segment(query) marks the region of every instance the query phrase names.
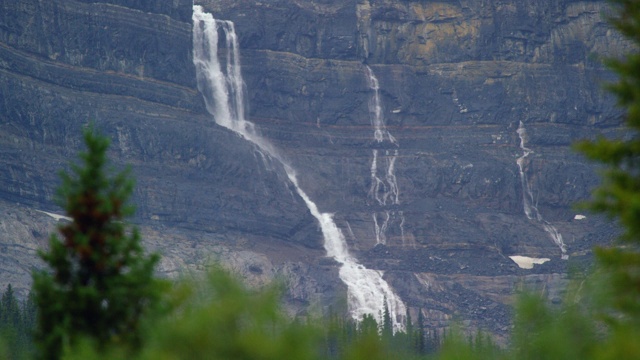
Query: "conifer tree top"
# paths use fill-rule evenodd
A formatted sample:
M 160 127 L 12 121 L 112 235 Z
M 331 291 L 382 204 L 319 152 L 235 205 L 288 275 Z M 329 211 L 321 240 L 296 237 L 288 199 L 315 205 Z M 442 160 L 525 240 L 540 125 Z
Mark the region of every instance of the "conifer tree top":
M 34 272 L 34 288 L 39 314 L 36 340 L 43 358 L 59 358 L 65 345 L 73 345 L 79 338 L 86 337 L 102 347 L 113 341 L 128 344 L 135 348 L 140 339 L 139 326 L 142 316 L 160 299 L 159 282 L 153 278 L 154 268 L 158 260 L 158 255 L 144 255 L 137 229 L 129 229 L 122 220 L 134 212 L 127 202 L 132 192 L 133 183 L 127 170 L 112 175 L 107 166 L 108 139 L 95 133 L 92 126 L 83 133 L 87 150 L 80 154 L 81 163 L 71 166 L 71 173 L 62 172 L 62 184 L 59 190 L 60 201 L 72 221 L 59 227 L 60 237 L 55 233 L 51 237 L 48 251 L 41 251 L 40 255 L 50 270 Z

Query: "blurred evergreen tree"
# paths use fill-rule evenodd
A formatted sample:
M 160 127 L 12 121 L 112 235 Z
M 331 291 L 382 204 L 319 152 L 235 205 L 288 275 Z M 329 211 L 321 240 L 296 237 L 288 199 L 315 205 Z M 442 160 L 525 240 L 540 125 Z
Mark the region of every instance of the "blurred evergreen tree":
M 640 51 L 640 2 L 633 0 L 611 0 L 616 14 L 609 22 L 626 38 L 632 42 L 634 51 L 621 58 L 608 58 L 605 64 L 619 75 L 619 81 L 606 87 L 618 98 L 618 104 L 626 110 L 625 123 L 628 133 L 624 139 L 609 139 L 601 137 L 594 141 L 582 141 L 575 146 L 589 158 L 605 165 L 601 185 L 593 192 L 593 199 L 586 205 L 592 210 L 603 213 L 620 222 L 623 228 L 622 245 L 596 249 L 596 256 L 602 272 L 608 277 L 609 291 L 603 298 L 608 299 L 609 310 L 607 320 L 611 325 L 635 328 L 636 331 L 640 330 L 640 145 Z
M 168 295 L 174 305 L 174 311 L 172 315 L 156 319 L 145 333 L 145 346 L 137 353 L 131 354 L 116 345 L 112 345 L 104 352 L 98 352 L 95 348 L 82 343 L 65 356 L 65 360 L 109 359 L 130 359 L 149 360 L 166 359 L 213 360 L 217 359 L 276 360 L 284 359 L 317 360 L 328 357 L 322 357 L 324 342 L 316 325 L 290 320 L 279 311 L 280 291 L 275 287 L 270 287 L 257 291 L 248 290 L 242 283 L 225 271 L 216 267 L 211 273 L 206 283 L 194 283 L 184 281 L 175 285 Z
M 40 256 L 50 269 L 33 272 L 33 289 L 38 310 L 38 325 L 35 339 L 39 349 L 39 358 L 59 359 L 65 347 L 73 346 L 79 338 L 89 337 L 100 349 L 111 343 L 123 343 L 134 349 L 140 344 L 140 326 L 143 315 L 158 302 L 160 295 L 160 283 L 153 275 L 158 255 L 144 255 L 137 229 L 125 226 L 124 220 L 133 213 L 133 207 L 126 203 L 134 187 L 127 170 L 113 175 L 106 169 L 109 140 L 105 137 L 95 134 L 90 126 L 83 134 L 87 150 L 80 155 L 82 166 L 72 164 L 72 174 L 61 172 L 62 184 L 59 190 L 60 201 L 72 221 L 58 227 L 62 238 L 55 234 L 51 236 L 48 251 L 41 251 Z

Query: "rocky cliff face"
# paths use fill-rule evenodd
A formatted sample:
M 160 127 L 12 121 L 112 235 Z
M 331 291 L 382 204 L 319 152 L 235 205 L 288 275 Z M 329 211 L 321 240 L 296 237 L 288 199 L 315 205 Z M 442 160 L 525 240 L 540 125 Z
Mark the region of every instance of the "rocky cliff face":
M 299 263 L 293 258 L 271 257 L 268 269 L 264 269 L 265 253 L 278 253 L 272 247 L 287 248 L 293 255 L 300 246 L 315 259 L 321 256 L 321 235 L 302 201 L 292 196 L 283 176 L 260 158 L 254 148 L 234 134 L 215 125 L 206 112 L 201 96 L 195 87 L 195 73 L 191 57 L 191 1 L 182 1 L 163 6 L 145 8 L 147 2 L 104 1 L 100 2 L 61 1 L 0 2 L 0 145 L 1 149 L 0 198 L 6 210 L 1 238 L 3 272 L 12 276 L 2 276 L 1 287 L 11 282 L 25 293 L 30 283 L 29 270 L 38 264 L 34 249 L 44 244 L 55 220 L 34 210 L 46 210 L 59 213 L 54 201 L 58 172 L 74 159 L 81 148 L 81 128 L 91 121 L 112 139 L 111 156 L 117 165 L 131 164 L 137 181 L 134 201 L 137 206 L 136 222 L 143 226 L 152 247 L 162 248 L 170 266 L 162 272 L 174 273 L 185 264 L 201 266 L 218 257 L 213 249 L 221 243 L 229 251 L 260 249 L 255 255 L 220 256 L 236 269 L 243 262 L 258 275 L 275 273 Z M 300 266 L 313 267 L 313 259 Z
M 615 230 L 595 217 L 577 221 L 571 205 L 588 197 L 589 190 L 598 183 L 593 167 L 569 148 L 573 141 L 600 133 L 616 133 L 621 114 L 610 97 L 601 90 L 602 82 L 613 79 L 597 60 L 597 55 L 615 55 L 627 47 L 607 26 L 601 15 L 606 12 L 605 2 L 471 1 L 452 2 L 398 1 L 301 1 L 268 2 L 242 1 L 201 1 L 216 17 L 235 21 L 243 53 L 243 69 L 250 98 L 251 119 L 291 160 L 300 175 L 302 185 L 326 212 L 334 212 L 358 257 L 369 267 L 385 270 L 386 276 L 411 307 L 426 309 L 434 323 L 457 312 L 477 325 L 504 330 L 508 320 L 503 294 L 527 274 L 538 273 L 536 280 L 558 285 L 568 263 L 543 225 L 546 221 L 561 233 L 570 260 L 585 256 L 593 244 L 610 240 Z M 373 92 L 366 66 L 377 76 L 386 129 L 396 141 L 376 141 L 371 104 Z M 531 270 L 522 270 L 508 257 L 518 255 L 552 260 Z M 380 202 L 378 197 L 390 188 L 388 173 L 391 163 L 399 200 Z M 524 188 L 517 160 L 525 154 L 518 130 L 523 123 L 525 147 L 533 152 L 522 161 L 529 192 Z M 531 196 L 543 220 L 529 219 L 524 212 L 523 196 Z M 380 181 L 387 190 L 375 186 Z
M 113 138 L 113 155 L 119 163 L 131 162 L 139 179 L 136 195 L 140 219 L 160 221 L 167 224 L 192 224 L 200 230 L 221 228 L 247 230 L 288 239 L 312 220 L 298 214 L 303 206 L 299 200 L 292 198 L 276 172 L 267 171 L 266 166 L 243 141 L 210 121 L 195 85 L 195 73 L 191 58 L 191 24 L 183 21 L 183 13 L 190 3 L 184 1 L 158 8 L 176 16 L 178 20 L 162 13 L 141 12 L 136 2 L 130 7 L 121 6 L 122 1 L 90 3 L 64 1 L 43 3 L 35 1 L 5 4 L 3 10 L 2 55 L 2 97 L 3 147 L 8 151 L 2 158 L 8 171 L 3 172 L 3 199 L 48 207 L 56 184 L 56 173 L 79 149 L 81 127 L 91 120 Z M 309 246 L 317 246 L 313 231 L 305 231 Z M 291 210 L 276 213 L 272 208 Z M 253 206 L 244 206 L 250 200 Z
M 526 283 L 546 290 L 549 297 L 560 302 L 567 264 L 542 224 L 549 223 L 561 233 L 571 262 L 588 256 L 591 245 L 611 240 L 615 228 L 598 218 L 574 219 L 573 203 L 586 198 L 598 180 L 593 167 L 569 148 L 574 139 L 618 132 L 620 112 L 600 84 L 612 77 L 593 56 L 617 54 L 627 47 L 603 22 L 604 1 L 448 1 L 281 0 L 262 2 L 247 0 L 199 0 L 217 18 L 234 21 L 240 40 L 250 119 L 276 145 L 299 173 L 301 185 L 324 212 L 333 212 L 353 252 L 368 267 L 380 270 L 414 312 L 423 309 L 431 327 L 443 326 L 456 314 L 470 325 L 505 334 L 508 329 L 510 296 L 516 283 Z M 313 217 L 289 186 L 280 167 L 262 159 L 250 144 L 212 122 L 197 91 L 191 56 L 191 1 L 162 2 L 53 0 L 45 1 L 0 2 L 0 142 L 2 222 L 0 269 L 27 288 L 29 268 L 37 265 L 33 248 L 43 244 L 53 219 L 34 210 L 57 211 L 52 202 L 57 173 L 79 149 L 81 128 L 90 118 L 113 139 L 112 155 L 118 164 L 132 163 L 137 180 L 138 219 L 152 247 L 164 252 L 163 272 L 172 274 L 184 269 L 200 269 L 208 259 L 221 259 L 258 284 L 283 273 L 291 285 L 291 302 L 296 310 L 310 303 L 344 297 L 345 288 L 336 277 L 336 264 L 324 257 L 321 235 Z M 376 140 L 372 104 L 375 93 L 368 67 L 377 80 L 384 127 L 382 141 Z M 545 220 L 529 219 L 524 213 L 523 196 L 529 195 L 520 175 L 526 176 L 534 205 Z M 516 255 L 551 259 L 529 270 L 521 269 L 508 257 Z M 521 121 L 527 135 L 518 134 Z M 533 152 L 524 159 L 524 146 Z M 523 174 L 516 163 L 522 156 Z

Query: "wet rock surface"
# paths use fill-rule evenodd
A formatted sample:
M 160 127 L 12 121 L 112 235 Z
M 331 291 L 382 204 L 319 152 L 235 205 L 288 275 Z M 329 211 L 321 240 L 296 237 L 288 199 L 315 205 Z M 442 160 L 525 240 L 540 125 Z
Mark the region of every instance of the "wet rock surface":
M 625 51 L 627 45 L 602 20 L 606 2 L 468 1 L 463 2 L 290 0 L 258 2 L 250 0 L 200 0 L 218 18 L 234 21 L 240 42 L 250 119 L 296 168 L 301 186 L 324 212 L 332 212 L 353 253 L 363 265 L 381 271 L 413 312 L 422 308 L 431 327 L 442 327 L 453 317 L 503 335 L 509 331 L 511 294 L 519 283 L 543 290 L 552 301 L 561 301 L 568 266 L 573 263 L 588 264 L 591 246 L 610 242 L 617 228 L 594 215 L 577 221 L 572 205 L 586 198 L 598 181 L 594 167 L 569 148 L 576 139 L 619 133 L 621 112 L 601 89 L 602 82 L 613 79 L 592 54 L 613 55 Z M 134 222 L 141 226 L 149 247 L 165 254 L 160 271 L 168 276 L 204 271 L 209 261 L 218 259 L 259 287 L 273 278 L 286 278 L 291 312 L 344 301 L 346 289 L 337 276 L 337 263 L 325 257 L 318 225 L 286 179 L 280 165 L 266 158 L 245 140 L 213 123 L 197 90 L 191 54 L 191 1 L 38 1 L 0 2 L 0 187 L 0 263 L 1 279 L 27 293 L 30 269 L 39 265 L 34 249 L 45 244 L 56 220 L 35 210 L 59 212 L 53 200 L 59 169 L 65 168 L 81 147 L 81 129 L 90 119 L 113 141 L 110 155 L 118 167 L 131 163 L 137 182 L 134 200 L 138 210 Z M 524 166 L 540 214 L 562 234 L 571 260 L 560 260 L 560 250 L 541 226 L 524 215 L 522 185 L 516 159 L 524 155 L 517 130 L 521 121 L 527 130 L 527 147 L 533 151 Z M 373 151 L 383 172 L 394 158 L 393 173 L 397 182 L 399 202 L 380 204 L 371 192 Z M 377 77 L 386 128 L 398 144 L 375 141 L 369 106 L 373 93 L 367 81 L 366 63 Z M 552 259 L 530 270 L 520 269 L 510 258 L 515 255 Z

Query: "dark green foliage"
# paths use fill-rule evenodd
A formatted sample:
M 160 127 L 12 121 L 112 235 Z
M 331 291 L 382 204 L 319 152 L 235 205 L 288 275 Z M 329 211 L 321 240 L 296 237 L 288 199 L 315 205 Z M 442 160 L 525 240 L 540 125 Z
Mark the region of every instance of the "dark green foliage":
M 387 341 L 391 340 L 393 336 L 393 326 L 388 306 L 386 296 L 384 299 L 384 305 L 382 315 L 381 334 L 383 338 Z
M 368 336 L 372 334 L 378 334 L 379 328 L 378 324 L 373 315 L 369 314 L 365 314 L 362 320 L 357 324 L 360 336 Z
M 406 321 L 406 325 L 404 337 L 404 342 L 400 345 L 404 348 L 412 352 L 417 354 L 417 347 L 418 337 L 417 339 L 418 333 L 415 329 L 412 319 L 410 310 L 407 306 L 406 316 L 405 314 Z
M 216 269 L 211 274 L 205 288 L 195 295 L 193 285 L 179 288 L 176 297 L 193 294 L 177 308 L 178 316 L 173 316 L 158 322 L 150 334 L 149 345 L 141 353 L 140 359 L 172 358 L 197 359 L 318 359 L 320 342 L 315 329 L 302 323 L 286 319 L 280 311 L 278 306 L 280 298 L 278 289 L 271 288 L 258 292 L 248 291 L 241 283 L 221 269 Z
M 605 166 L 602 183 L 593 193 L 593 200 L 586 206 L 595 211 L 605 213 L 610 217 L 619 220 L 625 230 L 622 239 L 624 246 L 597 249 L 596 253 L 602 275 L 608 277 L 608 310 L 604 310 L 610 324 L 633 327 L 640 331 L 640 220 L 640 54 L 637 50 L 640 45 L 640 2 L 633 0 L 611 0 L 618 14 L 609 20 L 616 29 L 635 45 L 635 50 L 618 59 L 607 59 L 607 65 L 619 75 L 619 81 L 607 87 L 618 98 L 618 104 L 626 109 L 625 122 L 628 133 L 625 139 L 612 140 L 601 137 L 595 141 L 584 141 L 577 144 L 577 148 L 591 159 L 600 162 Z
M 34 330 L 35 330 L 37 318 L 37 309 L 34 296 L 32 292 L 30 292 L 27 298 L 22 305 L 22 319 L 23 325 L 30 339 Z
M 404 359 L 436 359 L 434 354 L 419 354 L 415 348 L 418 331 L 412 324 L 405 332 L 397 332 L 382 336 L 382 327 L 373 316 L 367 315 L 359 322 L 331 311 L 326 319 L 311 319 L 307 321 L 292 320 L 282 313 L 278 306 L 281 296 L 278 288 L 272 287 L 256 291 L 246 289 L 239 281 L 217 267 L 211 274 L 205 284 L 186 282 L 176 283 L 173 289 L 166 294 L 165 298 L 173 310 L 171 315 L 152 318 L 142 335 L 144 345 L 138 352 L 132 353 L 124 344 L 113 342 L 101 349 L 81 338 L 73 346 L 66 349 L 64 358 L 68 360 L 115 359 L 136 359 L 140 360 L 161 359 L 317 359 L 369 360 Z M 488 354 L 478 347 L 464 342 L 464 347 L 457 350 Z
M 384 311 L 382 318 L 382 324 L 378 324 L 375 318 L 371 315 L 365 315 L 361 321 L 356 321 L 345 314 L 337 314 L 331 310 L 325 321 L 312 321 L 311 324 L 319 324 L 320 328 L 316 332 L 322 334 L 323 344 L 321 351 L 321 359 L 361 359 L 365 360 L 378 359 L 422 359 L 433 358 L 433 354 L 439 349 L 440 344 L 435 345 L 429 350 L 420 350 L 420 344 L 425 345 L 427 339 L 425 328 L 411 322 L 410 312 L 407 310 L 407 322 L 405 331 L 390 332 L 385 334 L 384 329 Z M 423 316 L 419 314 L 419 319 L 423 320 Z M 424 340 L 420 343 L 421 335 Z
M 15 359 L 25 359 L 30 358 L 33 352 L 32 334 L 35 325 L 34 321 L 36 311 L 32 296 L 29 296 L 27 301 L 20 303 L 14 293 L 11 284 L 9 284 L 2 295 L 0 302 L 0 358 Z
M 512 358 L 523 359 L 589 359 L 593 354 L 597 339 L 594 321 L 581 309 L 580 304 L 573 299 L 567 299 L 564 306 L 558 309 L 552 309 L 538 296 L 527 294 L 520 296 L 516 310 L 515 329 L 513 335 Z
M 605 63 L 619 75 L 619 81 L 606 87 L 618 98 L 618 105 L 626 109 L 625 122 L 627 130 L 626 140 L 612 140 L 601 137 L 594 141 L 583 141 L 576 144 L 577 149 L 589 158 L 606 166 L 602 185 L 593 192 L 593 201 L 589 202 L 589 207 L 596 211 L 605 213 L 611 217 L 620 220 L 625 231 L 624 240 L 640 243 L 640 173 L 640 53 L 636 51 L 627 54 L 622 58 L 608 58 Z M 618 12 L 618 16 L 610 19 L 615 28 L 636 45 L 640 45 L 640 4 L 634 0 L 610 0 Z
M 469 345 L 468 341 L 463 338 L 465 337 L 461 334 L 454 334 L 453 336 L 447 337 L 443 343 L 442 349 L 438 354 L 437 359 L 452 360 L 457 360 L 486 359 L 479 355 L 474 351 L 473 347 Z
M 425 328 L 424 320 L 424 316 L 422 312 L 422 309 L 418 309 L 418 318 L 417 331 L 416 352 L 419 354 L 423 354 L 427 353 L 426 335 Z
M 248 290 L 238 281 L 226 272 L 218 268 L 210 274 L 207 282 L 203 284 L 184 282 L 178 284 L 167 294 L 173 304 L 174 314 L 156 319 L 145 333 L 145 345 L 138 353 L 132 354 L 114 344 L 103 352 L 99 352 L 94 348 L 81 343 L 65 358 L 69 360 L 106 359 L 146 359 L 150 360 L 163 359 L 205 359 L 209 360 L 222 359 L 253 359 L 270 360 L 289 359 L 312 360 L 321 358 L 322 340 L 318 329 L 315 325 L 289 320 L 279 310 L 280 292 L 274 287 L 257 291 Z
M 60 201 L 72 221 L 59 227 L 61 238 L 54 233 L 51 237 L 48 251 L 41 251 L 40 255 L 50 269 L 33 273 L 35 298 L 38 309 L 38 323 L 36 338 L 41 358 L 59 359 L 65 347 L 74 345 L 80 337 L 90 338 L 100 349 L 111 342 L 124 343 L 134 348 L 140 344 L 140 326 L 142 317 L 157 301 L 160 295 L 159 282 L 153 279 L 154 267 L 158 260 L 158 255 L 146 256 L 140 244 L 140 237 L 136 229 L 128 230 L 123 221 L 133 212 L 133 208 L 126 203 L 134 187 L 126 170 L 113 176 L 106 170 L 107 162 L 106 152 L 110 141 L 106 138 L 95 134 L 90 128 L 83 133 L 87 151 L 81 154 L 82 165 L 72 165 L 72 174 L 62 173 L 62 184 L 59 190 Z
M 422 359 L 431 358 L 440 348 L 440 343 L 431 342 L 427 335 L 423 315 L 419 312 L 417 325 L 411 322 L 411 316 L 407 310 L 407 322 L 405 331 L 392 331 L 389 317 L 389 326 L 385 332 L 385 315 L 382 311 L 382 323 L 378 324 L 375 318 L 371 315 L 365 315 L 360 322 L 338 316 L 330 316 L 329 325 L 322 325 L 323 330 L 328 329 L 325 334 L 329 340 L 326 344 L 331 344 L 324 353 L 323 358 L 336 359 L 363 359 L 367 360 L 374 359 Z M 489 339 L 485 341 L 493 346 Z
M 3 325 L 7 325 L 10 327 L 16 328 L 21 322 L 21 310 L 12 288 L 11 284 L 9 284 L 6 289 L 2 296 L 0 307 L 1 305 L 0 321 Z
M 406 332 L 409 336 L 410 335 L 414 334 L 415 331 L 411 316 L 410 309 L 407 307 L 405 316 L 406 320 Z
M 325 340 L 322 353 L 324 358 L 331 359 L 338 359 L 342 357 L 351 343 L 359 336 L 360 332 L 358 324 L 345 313 L 341 314 L 336 313 L 331 307 L 326 321 L 321 321 L 322 332 Z M 314 325 L 316 322 L 312 322 Z

